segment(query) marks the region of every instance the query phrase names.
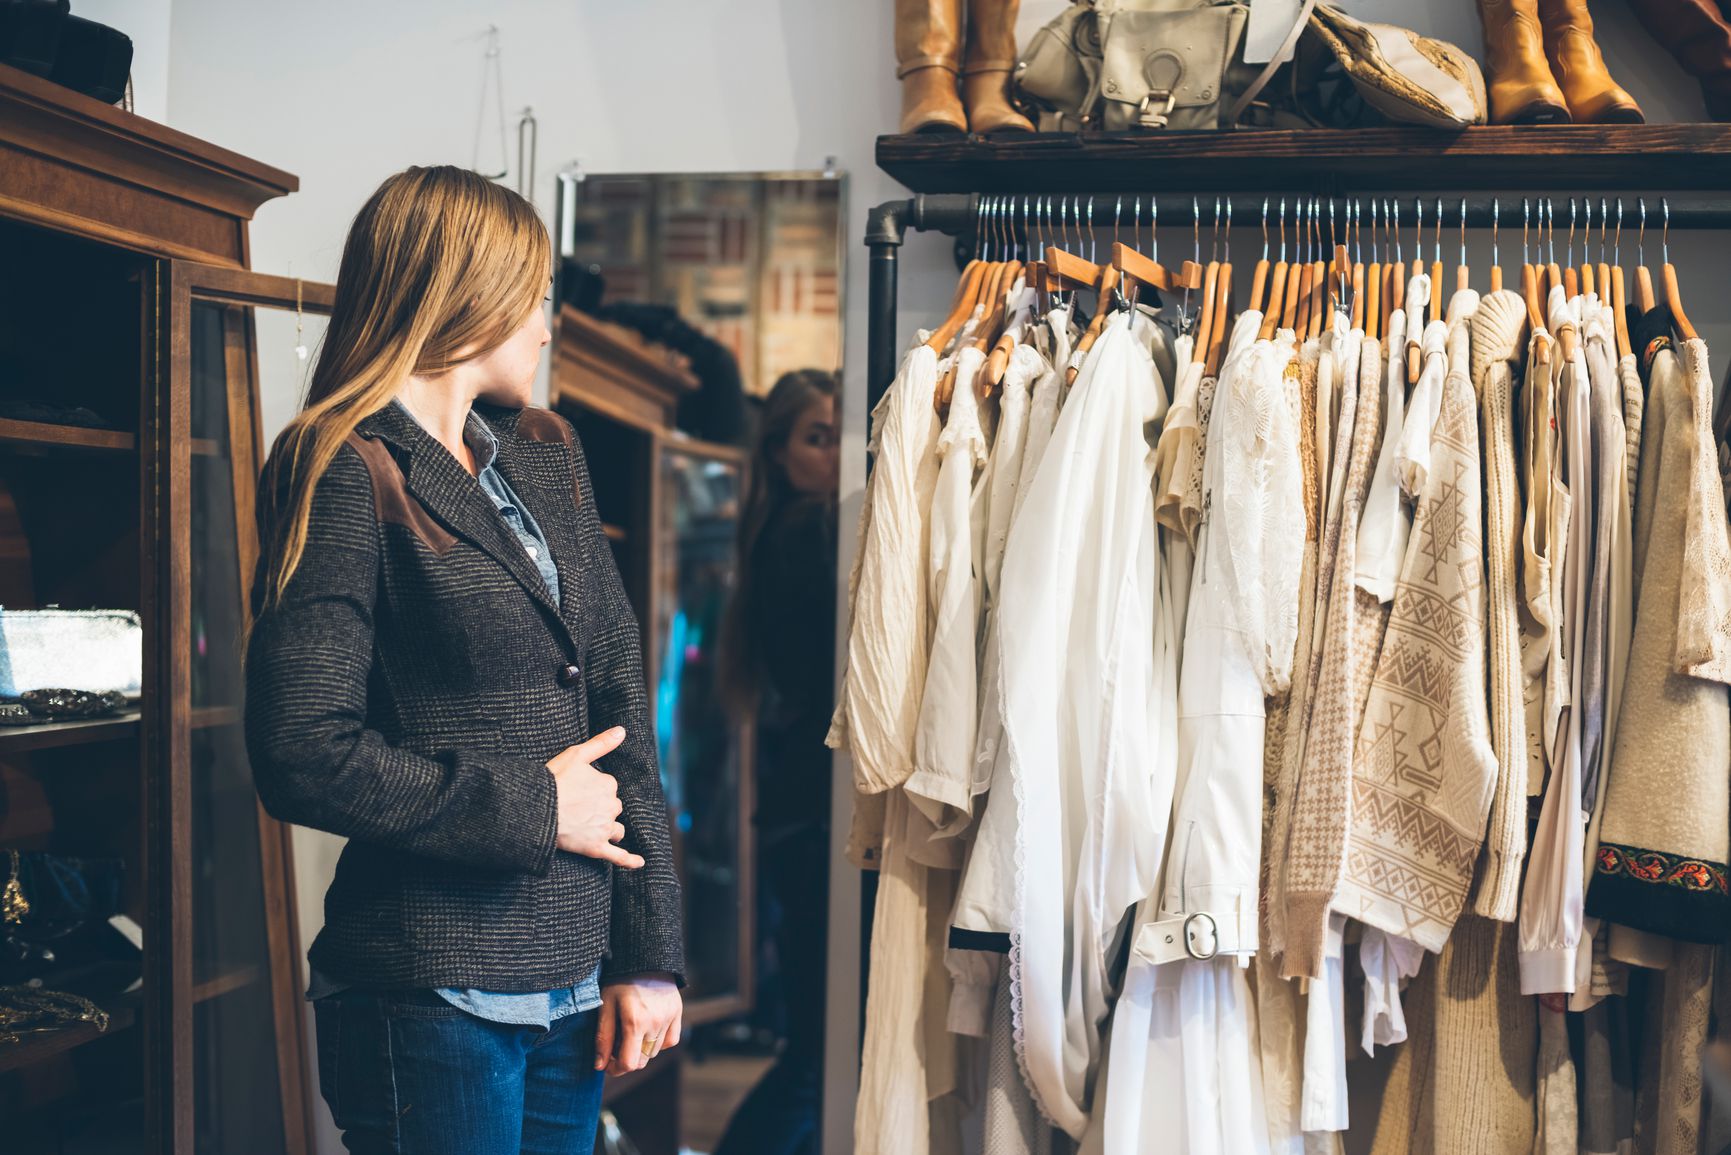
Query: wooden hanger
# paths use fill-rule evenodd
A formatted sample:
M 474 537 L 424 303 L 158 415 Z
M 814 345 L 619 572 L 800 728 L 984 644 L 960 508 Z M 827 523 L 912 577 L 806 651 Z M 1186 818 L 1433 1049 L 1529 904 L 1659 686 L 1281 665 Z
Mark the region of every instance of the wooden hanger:
M 1382 325 L 1383 313 L 1382 309 L 1384 273 L 1381 261 L 1373 261 L 1366 271 L 1365 280 L 1365 287 L 1368 297 L 1365 318 L 1368 336 L 1380 340 L 1384 332 Z
M 1545 329 L 1544 310 L 1540 300 L 1539 287 L 1539 270 L 1537 266 L 1529 264 L 1522 267 L 1522 291 L 1527 306 L 1529 323 L 1534 330 L 1541 330 Z
M 1263 246 L 1262 255 L 1253 268 L 1253 275 L 1250 296 L 1246 306 L 1249 311 L 1263 312 L 1264 294 L 1269 274 L 1267 218 L 1268 200 L 1265 196 L 1263 205 L 1262 224 Z
M 1024 274 L 1024 266 L 1018 261 L 1011 260 L 1001 282 L 1002 287 L 993 310 L 982 325 L 974 346 L 984 352 L 990 344 L 990 351 L 982 374 L 981 397 L 988 397 L 1002 381 L 1007 371 L 1008 362 L 1016 343 L 1016 335 L 1006 330 L 1008 294 L 1014 290 L 1017 279 Z
M 1110 265 L 1120 273 L 1119 288 L 1127 297 L 1132 290 L 1148 287 L 1167 292 L 1198 288 L 1202 281 L 1202 268 L 1195 261 L 1185 260 L 1180 271 L 1175 273 L 1132 248 L 1121 243 L 1114 243 Z
M 970 262 L 963 270 L 951 311 L 939 328 L 933 332 L 925 344 L 935 352 L 941 354 L 977 306 L 981 298 L 984 279 L 989 269 L 989 263 L 977 259 Z
M 1625 280 L 1623 270 L 1620 265 L 1613 268 L 1611 274 L 1614 326 L 1619 360 L 1633 351 L 1627 325 L 1627 308 Z
M 1308 319 L 1307 308 L 1310 265 L 1306 262 L 1296 261 L 1289 266 L 1287 277 L 1287 295 L 1282 312 L 1281 327 L 1293 331 L 1298 340 L 1304 340 Z
M 1675 266 L 1668 261 L 1663 264 L 1662 273 L 1666 296 L 1666 302 L 1669 306 L 1676 332 L 1684 341 L 1697 339 L 1697 333 L 1684 312 Z
M 1278 328 L 1291 326 L 1284 324 L 1283 318 L 1290 316 L 1291 309 L 1288 288 L 1291 268 L 1286 258 L 1285 219 L 1285 204 L 1283 199 L 1282 206 L 1280 259 L 1275 264 L 1270 274 L 1269 287 L 1269 298 L 1263 321 L 1258 333 L 1259 339 L 1268 340 L 1273 338 Z
M 1328 322 L 1327 312 L 1328 292 L 1328 270 L 1327 262 L 1319 260 L 1313 263 L 1312 272 L 1308 320 L 1308 335 L 1312 338 L 1319 338 Z
M 983 285 L 976 302 L 976 306 L 982 302 L 990 303 L 998 296 L 1007 265 L 1000 262 L 990 262 L 988 266 Z M 938 382 L 934 400 L 940 411 L 946 409 L 952 399 L 957 373 L 958 359 L 953 360 Z M 978 331 L 972 344 L 978 345 Z M 967 311 L 971 315 L 973 308 Z M 983 320 L 981 328 L 986 326 Z
M 1380 331 L 1385 342 L 1392 337 L 1392 318 L 1395 311 L 1402 308 L 1404 287 L 1404 262 L 1391 262 L 1384 268 L 1381 306 Z
M 1098 282 L 1094 286 L 1097 293 L 1097 304 L 1095 312 L 1086 330 L 1077 343 L 1077 353 L 1086 354 L 1091 349 L 1103 330 L 1109 313 L 1112 292 L 1117 287 L 1120 274 L 1116 268 L 1109 264 L 1102 268 Z M 1073 364 L 1066 373 L 1066 384 L 1074 384 L 1080 369 Z
M 1284 307 L 1288 297 L 1287 288 L 1289 269 L 1286 248 L 1286 209 L 1285 198 L 1281 198 L 1280 255 L 1270 274 L 1269 283 L 1269 295 L 1263 321 L 1258 333 L 1258 339 L 1269 340 L 1273 338 L 1282 321 Z
M 1213 327 L 1203 376 L 1217 376 L 1227 338 L 1227 330 L 1231 305 L 1230 299 L 1233 268 L 1229 261 L 1221 264 L 1216 286 L 1217 294 L 1214 306 Z
M 1287 272 L 1284 262 L 1279 262 L 1271 274 L 1269 282 L 1269 298 L 1263 320 L 1258 332 L 1258 338 L 1262 340 L 1272 340 L 1280 323 L 1286 295 Z
M 1193 352 L 1193 362 L 1205 365 L 1213 332 L 1215 305 L 1221 266 L 1218 261 L 1209 261 L 1205 269 L 1204 282 L 1202 293 L 1201 315 L 1196 332 L 1196 340 Z
M 1675 267 L 1670 261 L 1668 243 L 1669 217 L 1668 198 L 1662 201 L 1664 217 L 1664 229 L 1662 245 L 1662 275 L 1667 303 L 1671 311 L 1675 332 L 1685 341 L 1697 339 L 1697 333 L 1685 314 Z

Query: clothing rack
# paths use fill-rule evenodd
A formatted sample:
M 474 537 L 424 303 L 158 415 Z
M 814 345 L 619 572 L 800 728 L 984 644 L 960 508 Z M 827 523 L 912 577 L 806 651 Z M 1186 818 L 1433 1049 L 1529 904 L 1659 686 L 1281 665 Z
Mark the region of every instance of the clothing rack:
M 883 202 L 868 211 L 865 243 L 868 250 L 868 410 L 873 409 L 894 378 L 901 351 L 896 330 L 900 249 L 908 232 L 934 232 L 955 238 L 958 265 L 974 252 L 981 233 L 1022 242 L 1026 220 L 1035 236 L 1058 236 L 1066 226 L 1072 235 L 1112 238 L 1113 232 L 1158 226 L 1175 240 L 1188 238 L 1196 227 L 1209 231 L 1217 225 L 1256 230 L 1259 245 L 1263 222 L 1278 228 L 1278 209 L 1264 210 L 1265 202 L 1278 204 L 1281 193 L 1222 193 L 1188 194 L 939 193 Z M 1555 221 L 1555 206 L 1584 201 L 1590 205 L 1596 230 L 1600 203 L 1621 214 L 1621 228 L 1631 233 L 1639 229 L 1644 205 L 1646 229 L 1731 229 L 1731 195 L 1690 193 L 1672 196 L 1588 195 L 1456 195 L 1366 191 L 1320 199 L 1323 234 L 1327 238 L 1332 207 L 1337 231 L 1344 226 L 1343 205 L 1398 201 L 1402 230 L 1413 229 L 1415 199 L 1423 205 L 1425 231 L 1436 228 L 1434 210 L 1440 199 L 1445 245 L 1452 230 L 1499 228 L 1504 234 L 1517 235 L 1523 226 L 1523 202 L 1547 201 L 1553 214 L 1545 226 L 1566 231 L 1568 217 Z M 1289 205 L 1313 199 L 1307 192 L 1287 193 Z M 1073 213 L 1065 226 L 1056 222 L 1067 212 Z M 1612 214 L 1609 227 L 1616 230 L 1618 218 Z

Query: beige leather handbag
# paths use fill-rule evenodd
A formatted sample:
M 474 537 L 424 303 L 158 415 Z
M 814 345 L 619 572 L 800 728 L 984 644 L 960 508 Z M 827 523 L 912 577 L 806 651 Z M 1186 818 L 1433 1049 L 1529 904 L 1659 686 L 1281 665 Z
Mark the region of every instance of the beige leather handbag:
M 1271 63 L 1258 68 L 1241 60 L 1249 7 L 1238 0 L 1078 0 L 1036 35 L 1017 65 L 1016 88 L 1043 131 L 1228 129 L 1248 121 L 1264 127 L 1347 126 L 1391 121 L 1441 127 L 1460 127 L 1485 121 L 1485 86 L 1477 64 L 1457 47 L 1391 25 L 1360 22 L 1331 7 L 1307 0 Z M 1344 76 L 1364 106 L 1346 118 L 1322 95 L 1330 86 L 1325 72 Z

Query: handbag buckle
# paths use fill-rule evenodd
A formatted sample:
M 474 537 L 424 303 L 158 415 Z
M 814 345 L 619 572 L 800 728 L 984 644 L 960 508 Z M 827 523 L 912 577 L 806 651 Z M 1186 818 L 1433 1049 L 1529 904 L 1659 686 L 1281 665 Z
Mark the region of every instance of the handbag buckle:
M 1174 91 L 1169 90 L 1161 92 L 1151 92 L 1143 98 L 1138 107 L 1138 124 L 1144 128 L 1163 128 L 1168 124 L 1170 114 L 1176 105 L 1176 95 Z M 1158 97 L 1160 103 L 1157 109 L 1151 107 Z
M 1184 947 L 1187 954 L 1193 959 L 1200 961 L 1211 959 L 1219 953 L 1219 934 L 1217 921 L 1208 912 L 1195 912 L 1184 919 L 1183 928 Z M 1208 925 L 1207 934 L 1212 948 L 1205 954 L 1197 952 L 1193 945 L 1196 939 L 1191 930 L 1192 923 L 1200 919 L 1206 920 Z

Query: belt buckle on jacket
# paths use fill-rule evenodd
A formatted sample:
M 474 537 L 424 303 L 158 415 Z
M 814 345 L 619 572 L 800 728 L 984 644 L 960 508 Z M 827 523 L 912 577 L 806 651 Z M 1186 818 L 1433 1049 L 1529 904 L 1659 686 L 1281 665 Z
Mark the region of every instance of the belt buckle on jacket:
M 1186 917 L 1183 924 L 1184 949 L 1192 959 L 1203 961 L 1213 958 L 1219 953 L 1219 930 L 1217 922 L 1212 915 L 1204 911 L 1198 911 Z M 1193 934 L 1191 927 L 1198 919 L 1206 919 L 1208 926 L 1207 932 L 1212 948 L 1206 954 L 1198 953 L 1194 946 L 1197 936 Z

